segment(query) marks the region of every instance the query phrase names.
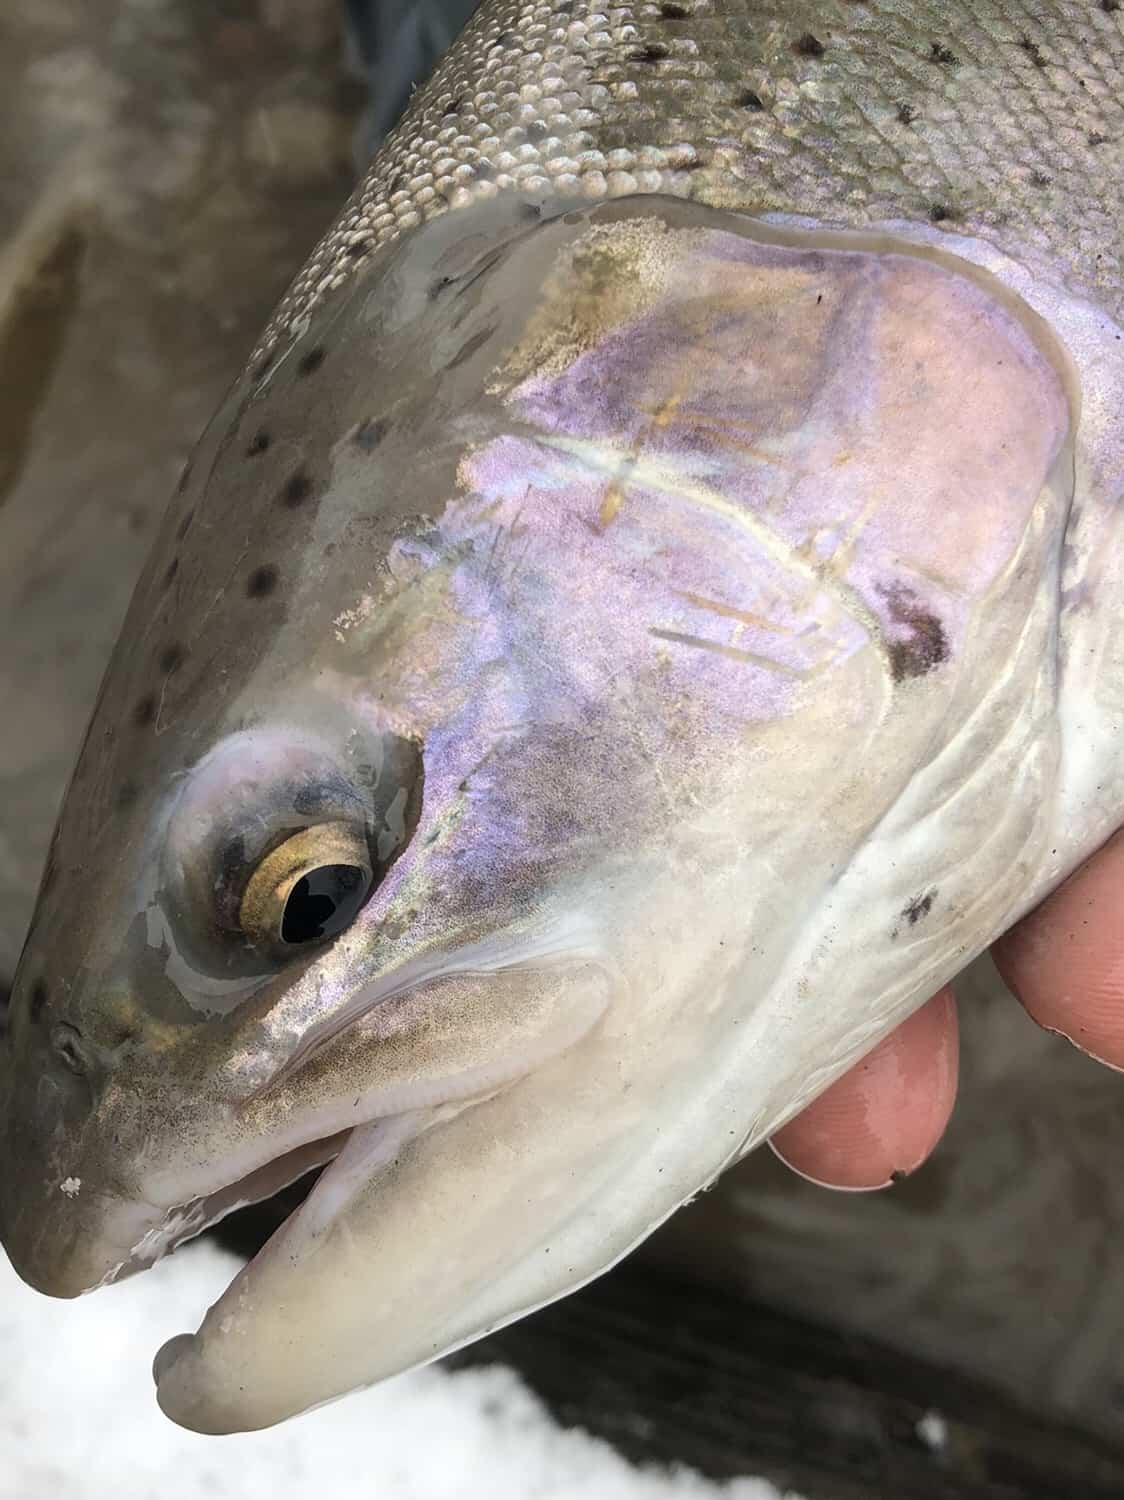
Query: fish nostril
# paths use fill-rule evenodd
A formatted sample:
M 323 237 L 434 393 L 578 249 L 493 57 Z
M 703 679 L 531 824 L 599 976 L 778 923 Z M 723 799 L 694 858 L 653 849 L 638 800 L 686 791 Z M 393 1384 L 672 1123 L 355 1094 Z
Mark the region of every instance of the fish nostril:
M 52 1049 L 69 1070 L 80 1077 L 87 1072 L 87 1062 L 82 1049 L 80 1034 L 76 1028 L 66 1023 L 61 1023 L 54 1028 L 51 1037 Z

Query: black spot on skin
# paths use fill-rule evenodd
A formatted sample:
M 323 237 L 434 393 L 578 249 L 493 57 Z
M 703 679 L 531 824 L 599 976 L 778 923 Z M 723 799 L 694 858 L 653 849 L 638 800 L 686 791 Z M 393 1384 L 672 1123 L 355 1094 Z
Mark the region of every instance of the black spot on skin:
M 360 257 L 370 249 L 373 243 L 372 239 L 366 238 L 351 241 L 346 247 L 344 253 L 347 258 L 352 259 L 356 259 Z
M 271 435 L 264 429 L 260 429 L 254 436 L 246 450 L 247 456 L 256 456 L 267 451 L 271 444 Z
M 1045 69 L 1047 65 L 1047 60 L 1036 43 L 1027 37 L 1023 37 L 1018 45 L 1030 59 L 1036 68 Z
M 158 661 L 159 670 L 166 675 L 170 675 L 178 670 L 185 660 L 186 654 L 182 646 L 178 644 L 172 644 L 163 650 Z
M 156 696 L 150 693 L 145 695 L 135 703 L 133 714 L 133 722 L 136 727 L 143 728 L 150 726 L 154 723 L 157 715 L 158 705 Z
M 1044 188 L 1050 185 L 1050 178 L 1046 173 L 1037 169 L 1030 173 L 1030 181 L 1031 185 L 1037 188 Z
M 298 377 L 306 377 L 320 368 L 326 356 L 326 350 L 321 346 L 316 346 L 304 354 L 298 362 L 297 367 Z
M 735 101 L 737 106 L 755 112 L 761 112 L 766 108 L 760 95 L 754 89 L 746 88 L 740 92 Z
M 907 920 L 911 926 L 915 925 L 931 912 L 937 893 L 935 889 L 915 897 L 909 901 L 901 912 L 901 916 Z
M 887 639 L 886 644 L 893 680 L 899 682 L 927 674 L 949 658 L 949 645 L 942 622 L 933 614 L 906 588 L 881 589 L 887 603 L 888 612 L 893 623 L 909 631 L 908 638 Z
M 952 213 L 949 207 L 943 204 L 932 204 L 929 209 L 928 216 L 932 223 L 939 223 L 947 221 L 952 217 Z
M 1087 136 L 1088 144 L 1092 147 L 1096 147 L 1101 146 L 1107 143 L 1108 137 L 1098 132 L 1092 132 Z
M 1117 13 L 1121 7 L 1121 0 L 1100 0 L 1100 9 L 1104 12 L 1110 14 Z
M 794 52 L 799 56 L 819 58 L 823 56 L 826 50 L 824 44 L 811 33 L 804 33 L 793 45 Z
M 911 124 L 916 120 L 918 112 L 914 107 L 904 102 L 902 102 L 897 105 L 896 115 L 899 122 L 907 126 Z
M 247 597 L 254 599 L 260 599 L 269 596 L 276 588 L 279 578 L 279 573 L 277 567 L 271 564 L 265 564 L 254 569 L 247 579 L 246 590 Z
M 660 15 L 666 19 L 688 19 L 691 15 L 691 11 L 686 7 L 680 4 L 670 3 L 661 3 L 660 8 Z
M 354 433 L 353 442 L 365 452 L 373 452 L 379 445 L 385 436 L 390 424 L 386 418 L 367 419 L 361 423 Z
M 463 96 L 458 96 L 445 106 L 442 112 L 443 116 L 447 117 L 455 115 L 460 112 L 463 102 Z
M 179 570 L 179 558 L 174 556 L 169 563 L 163 575 L 162 584 L 164 588 L 169 587 L 174 580 Z
M 46 982 L 41 977 L 33 983 L 29 994 L 28 1005 L 28 1018 L 33 1023 L 38 1022 L 42 1015 L 48 1003 L 49 993 Z
M 469 339 L 453 357 L 446 368 L 451 369 L 455 368 L 466 361 L 491 338 L 495 330 L 489 326 L 480 330 Z
M 660 43 L 648 43 L 642 47 L 635 49 L 628 54 L 629 60 L 648 64 L 654 64 L 670 56 L 670 48 Z
M 193 506 L 185 512 L 176 530 L 176 539 L 181 542 L 183 541 L 192 526 L 195 514 Z
M 506 47 L 516 46 L 518 40 L 518 34 L 514 31 L 508 29 L 501 33 L 497 39 L 498 45 Z
M 932 62 L 941 66 L 954 67 L 959 66 L 959 59 L 947 46 L 935 41 L 931 45 L 928 59 Z
M 132 806 L 136 801 L 139 794 L 139 789 L 133 781 L 126 781 L 121 784 L 116 795 L 115 801 L 118 808 L 123 810 Z
M 306 470 L 302 468 L 293 473 L 282 488 L 279 498 L 282 504 L 289 508 L 294 508 L 300 505 L 313 493 L 313 483 Z
M 389 186 L 388 193 L 392 195 L 402 190 L 406 181 L 404 172 L 399 171 L 391 181 Z

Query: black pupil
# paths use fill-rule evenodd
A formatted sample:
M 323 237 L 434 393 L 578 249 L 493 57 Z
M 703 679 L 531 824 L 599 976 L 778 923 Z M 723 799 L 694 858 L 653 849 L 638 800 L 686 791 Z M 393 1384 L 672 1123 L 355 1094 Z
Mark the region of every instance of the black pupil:
M 299 944 L 331 937 L 347 926 L 360 908 L 365 894 L 365 872 L 358 867 L 347 865 L 325 865 L 302 877 L 291 889 L 284 911 L 281 932 L 282 941 L 291 944 Z

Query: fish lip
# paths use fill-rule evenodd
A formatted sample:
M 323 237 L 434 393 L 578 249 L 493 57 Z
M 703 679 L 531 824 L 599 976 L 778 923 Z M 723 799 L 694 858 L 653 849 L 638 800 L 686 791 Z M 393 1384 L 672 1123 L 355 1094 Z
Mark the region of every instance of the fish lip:
M 239 1176 L 223 1179 L 213 1188 L 165 1208 L 152 1204 L 153 1222 L 127 1252 L 126 1258 L 110 1268 L 89 1291 L 100 1289 L 148 1269 L 240 1208 L 267 1201 L 314 1170 L 327 1168 L 336 1159 L 355 1130 L 374 1121 L 359 1121 L 330 1135 L 318 1135 L 289 1146 Z

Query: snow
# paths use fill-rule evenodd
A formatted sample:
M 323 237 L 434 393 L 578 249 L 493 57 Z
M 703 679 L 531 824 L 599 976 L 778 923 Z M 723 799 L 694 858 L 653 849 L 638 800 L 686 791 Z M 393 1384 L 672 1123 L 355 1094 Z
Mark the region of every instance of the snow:
M 294 1500 L 312 1495 L 321 1500 L 571 1500 L 782 1500 L 774 1486 L 752 1477 L 716 1485 L 687 1470 L 638 1469 L 586 1432 L 560 1428 L 512 1370 L 499 1366 L 448 1373 L 439 1367 L 416 1371 L 262 1433 L 205 1439 L 165 1420 L 155 1404 L 150 1368 L 153 1353 L 168 1336 L 196 1327 L 204 1309 L 224 1288 L 237 1266 L 230 1255 L 202 1241 L 139 1277 L 74 1302 L 56 1302 L 29 1291 L 0 1256 L 0 1500 L 197 1500 Z

